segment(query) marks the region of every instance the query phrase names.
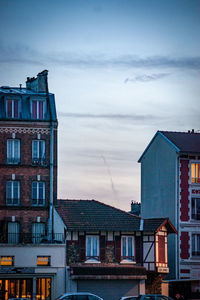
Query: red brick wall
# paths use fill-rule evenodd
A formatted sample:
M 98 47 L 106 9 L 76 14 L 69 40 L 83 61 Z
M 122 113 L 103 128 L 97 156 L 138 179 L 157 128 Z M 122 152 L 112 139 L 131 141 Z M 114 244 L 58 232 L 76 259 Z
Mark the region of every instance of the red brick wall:
M 180 220 L 183 221 L 188 221 L 189 219 L 189 161 L 187 160 L 180 160 L 180 197 L 181 195 L 180 204 Z
M 180 253 L 181 259 L 188 259 L 189 257 L 189 233 L 187 232 L 181 232 L 180 239 Z

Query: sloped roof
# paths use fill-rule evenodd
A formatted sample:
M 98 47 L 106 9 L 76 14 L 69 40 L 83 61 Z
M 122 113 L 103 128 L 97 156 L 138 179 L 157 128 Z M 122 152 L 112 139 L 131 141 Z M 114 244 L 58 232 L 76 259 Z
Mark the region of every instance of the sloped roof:
M 181 152 L 200 153 L 200 133 L 192 132 L 176 132 L 164 131 L 160 131 L 163 135 L 175 145 Z
M 152 218 L 150 219 L 145 219 L 144 222 L 143 230 L 146 231 L 151 231 L 156 232 L 160 230 L 162 228 L 160 227 L 166 226 L 168 233 L 177 233 L 176 229 L 175 228 L 172 224 L 169 218 Z
M 67 227 L 68 231 L 122 231 L 127 232 L 140 231 L 140 224 L 141 218 L 121 210 L 105 204 L 95 200 L 58 200 L 56 210 L 60 215 Z M 144 231 L 152 231 L 156 232 L 158 228 L 159 228 L 165 224 L 163 223 L 167 223 L 166 218 L 159 218 L 155 219 L 148 219 L 144 220 Z

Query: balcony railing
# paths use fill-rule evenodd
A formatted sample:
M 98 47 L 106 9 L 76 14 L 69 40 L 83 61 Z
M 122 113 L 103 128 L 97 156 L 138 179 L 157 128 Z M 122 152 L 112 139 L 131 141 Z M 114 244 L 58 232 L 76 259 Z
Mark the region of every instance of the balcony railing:
M 0 243 L 17 244 L 30 244 L 28 243 L 35 244 L 60 244 L 65 242 L 64 234 L 62 233 L 54 233 L 52 234 L 52 238 L 49 239 L 49 237 L 40 233 L 7 233 L 9 234 L 4 234 L 0 235 Z
M 32 158 L 32 165 L 35 166 L 45 166 L 46 164 L 46 159 L 44 158 Z
M 7 164 L 15 164 L 15 165 L 20 163 L 20 158 L 7 158 Z

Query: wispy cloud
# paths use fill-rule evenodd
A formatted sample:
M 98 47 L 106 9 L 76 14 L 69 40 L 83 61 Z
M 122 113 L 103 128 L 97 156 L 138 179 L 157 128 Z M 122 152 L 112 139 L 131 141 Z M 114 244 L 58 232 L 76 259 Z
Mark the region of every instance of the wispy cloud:
M 0 51 L 1 55 L 0 59 L 0 63 L 18 63 L 41 64 L 39 65 L 48 64 L 53 64 L 65 67 L 88 68 L 112 68 L 116 67 L 137 68 L 168 68 L 185 69 L 200 70 L 200 57 L 182 57 L 160 56 L 140 57 L 135 55 L 131 55 L 111 56 L 107 54 L 83 53 L 54 52 L 52 53 L 40 53 L 40 52 L 30 48 L 28 46 L 19 44 L 10 46 L 4 44 L 0 42 Z
M 144 115 L 130 114 L 102 114 L 84 113 L 72 113 L 62 112 L 58 112 L 60 118 L 61 117 L 71 118 L 82 119 L 100 119 L 117 120 L 121 120 L 138 121 L 142 121 L 147 120 L 147 121 L 155 119 L 157 119 L 157 117 L 153 115 L 148 114 Z
M 133 78 L 126 78 L 124 82 L 124 83 L 133 82 L 148 82 L 157 80 L 161 79 L 170 75 L 169 73 L 157 73 L 159 74 L 142 75 L 136 76 Z

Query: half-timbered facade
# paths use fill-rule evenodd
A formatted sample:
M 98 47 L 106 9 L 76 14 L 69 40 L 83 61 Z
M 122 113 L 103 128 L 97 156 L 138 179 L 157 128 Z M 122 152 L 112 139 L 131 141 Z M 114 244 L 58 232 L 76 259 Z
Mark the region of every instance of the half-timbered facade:
M 169 279 L 175 282 L 174 286 L 179 289 L 185 288 L 181 293 L 191 297 L 195 297 L 200 289 L 200 188 L 200 134 L 193 131 L 185 132 L 172 132 L 158 131 L 138 161 L 141 162 L 141 214 L 142 218 L 162 217 L 168 216 L 178 231 L 178 236 L 172 235 L 169 238 L 169 260 L 170 274 Z
M 58 200 L 58 205 L 56 209 L 58 219 L 60 214 L 63 225 L 63 232 L 65 229 L 67 236 L 67 242 L 66 247 L 69 285 L 68 291 L 90 291 L 99 295 L 106 299 L 112 300 L 124 295 L 137 295 L 145 292 L 145 279 L 149 283 L 147 287 L 148 292 L 161 292 L 161 285 L 151 286 L 154 279 L 160 275 L 168 273 L 167 252 L 167 234 L 177 232 L 168 219 L 158 219 L 144 220 L 138 217 L 94 200 Z

